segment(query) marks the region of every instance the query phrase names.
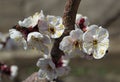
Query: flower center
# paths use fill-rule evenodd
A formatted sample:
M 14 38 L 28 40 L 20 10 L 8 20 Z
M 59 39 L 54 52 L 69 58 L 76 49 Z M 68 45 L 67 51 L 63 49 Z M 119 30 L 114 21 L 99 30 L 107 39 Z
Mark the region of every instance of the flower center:
M 79 47 L 79 42 L 78 41 L 74 41 L 74 43 L 73 43 L 75 47 Z
M 39 42 L 39 39 L 33 36 L 30 37 L 34 40 L 34 41 Z
M 98 41 L 97 40 L 93 40 L 93 44 L 95 47 L 98 43 Z
M 48 29 L 51 34 L 55 34 L 55 29 L 53 27 L 49 27 L 49 29 Z
M 81 45 L 82 47 L 82 42 L 80 41 L 74 41 L 73 44 L 75 48 L 79 48 L 82 49 L 82 48 Z
M 47 68 L 50 72 L 52 69 L 53 68 L 49 65 L 47 65 Z

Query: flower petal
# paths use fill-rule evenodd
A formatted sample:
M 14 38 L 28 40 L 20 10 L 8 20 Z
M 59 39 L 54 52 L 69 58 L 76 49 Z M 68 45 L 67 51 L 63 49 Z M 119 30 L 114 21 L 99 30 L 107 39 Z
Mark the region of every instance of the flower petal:
M 50 60 L 44 58 L 40 58 L 37 63 L 36 65 L 42 69 L 43 70 L 45 70 L 47 67 L 49 63 L 48 61 Z
M 41 19 L 43 20 L 39 20 L 38 25 L 39 30 L 41 33 L 45 33 L 47 30 L 48 32 L 49 26 L 48 22 L 44 19 L 45 20 Z
M 46 72 L 45 71 L 40 69 L 38 72 L 38 75 L 39 79 L 44 79 L 46 76 Z
M 53 71 L 46 71 L 47 73 L 46 77 L 48 80 L 52 81 L 58 77 L 55 71 L 56 70 L 51 70 Z
M 49 50 L 47 46 L 46 46 L 44 42 L 48 43 L 47 42 L 43 40 L 49 40 L 48 37 L 45 36 L 44 38 L 44 35 L 40 34 L 42 33 L 37 32 L 33 32 L 29 34 L 27 40 L 29 47 L 29 48 L 33 49 L 36 48 L 36 49 L 41 51 L 46 54 L 49 54 Z
M 104 56 L 106 52 L 106 48 L 104 47 L 99 47 L 95 52 L 94 50 L 93 57 L 96 59 L 101 59 L 103 56 L 104 58 Z
M 55 65 L 52 60 L 53 59 L 49 59 L 48 61 L 50 66 L 51 66 L 52 69 L 55 69 Z
M 83 44 L 83 51 L 88 54 L 90 55 L 93 51 L 93 43 L 91 43 L 87 42 L 89 43 L 85 42 Z
M 43 43 L 46 44 L 50 44 L 51 42 L 51 40 L 49 36 L 47 35 L 42 35 L 44 36 L 42 40 Z
M 72 50 L 69 54 L 69 55 L 73 56 L 71 55 L 75 56 L 79 56 L 83 58 L 84 56 L 83 52 L 78 48 L 76 48 Z
M 68 66 L 64 66 L 66 67 L 60 67 L 56 69 L 57 76 L 61 76 L 65 75 L 69 73 L 70 69 Z
M 58 24 L 62 24 L 62 18 L 59 16 L 57 16 L 47 15 L 47 17 L 46 17 L 48 22 L 52 25 L 55 26 L 60 25 Z
M 17 40 L 21 39 L 23 37 L 21 33 L 15 29 L 11 29 L 9 30 L 10 38 Z
M 105 56 L 107 49 L 108 51 L 109 43 L 109 39 L 104 39 L 102 42 L 98 43 L 98 46 L 94 52 L 93 57 L 96 59 L 102 59 L 100 58 L 104 57 L 104 54 Z
M 58 38 L 63 34 L 64 30 L 65 29 L 57 30 L 57 28 L 55 34 L 51 34 L 51 38 Z
M 59 47 L 62 51 L 66 52 L 70 52 L 72 50 L 72 46 L 73 40 L 72 42 L 72 37 L 68 36 L 66 36 L 66 38 L 65 36 L 61 42 L 60 41 L 60 46 Z
M 76 22 L 78 23 L 81 18 L 82 18 L 82 15 L 81 14 L 77 14 L 76 17 Z
M 99 33 L 98 38 L 99 36 L 99 41 L 104 40 L 102 39 L 107 39 L 109 37 L 109 33 L 108 33 L 107 29 L 100 27 L 99 28 Z
M 24 19 L 23 21 L 19 21 L 18 24 L 22 27 L 26 27 L 27 28 L 32 27 L 32 28 L 36 26 L 38 22 L 40 15 L 40 13 L 36 13 L 32 16 L 28 16 L 30 17 Z
M 25 40 L 20 32 L 15 29 L 11 29 L 9 30 L 10 38 L 15 40 L 19 45 L 23 45 L 25 50 L 27 49 L 27 44 L 26 40 Z
M 78 40 L 82 41 L 82 37 L 83 33 L 80 29 L 75 29 L 77 30 L 73 30 L 70 32 L 70 36 L 71 36 L 73 40 Z
M 109 39 L 103 39 L 98 45 L 98 46 L 102 46 L 106 48 L 106 51 L 108 49 L 109 45 Z
M 98 30 L 99 29 L 97 25 L 90 25 L 92 26 L 88 27 L 88 29 L 83 35 L 83 41 L 86 42 L 90 42 L 94 40 L 94 37 L 92 36 L 96 36 L 97 39 L 98 37 L 97 29 Z

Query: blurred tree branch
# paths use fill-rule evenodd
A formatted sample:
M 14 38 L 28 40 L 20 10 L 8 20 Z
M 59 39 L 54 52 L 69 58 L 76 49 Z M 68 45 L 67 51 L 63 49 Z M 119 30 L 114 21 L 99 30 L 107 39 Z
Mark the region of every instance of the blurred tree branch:
M 63 17 L 63 23 L 65 27 L 65 30 L 63 34 L 60 38 L 56 39 L 55 40 L 51 53 L 52 58 L 56 61 L 54 62 L 58 62 L 62 55 L 64 55 L 64 54 L 59 48 L 59 44 L 63 38 L 64 37 L 69 34 L 70 31 L 74 29 L 76 14 L 81 0 L 67 0 L 65 6 Z M 22 82 L 47 82 L 47 80 L 46 79 L 42 80 L 38 79 L 38 77 L 37 73 L 34 73 L 25 80 Z

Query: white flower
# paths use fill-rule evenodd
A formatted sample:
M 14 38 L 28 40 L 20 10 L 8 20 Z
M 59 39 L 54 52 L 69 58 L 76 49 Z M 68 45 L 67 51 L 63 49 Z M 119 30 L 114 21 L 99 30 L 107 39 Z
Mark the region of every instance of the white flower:
M 18 72 L 18 67 L 16 65 L 12 65 L 10 68 L 11 74 L 11 79 L 15 78 L 17 76 Z
M 27 49 L 27 43 L 23 36 L 21 32 L 20 32 L 15 29 L 11 29 L 9 30 L 10 38 L 15 40 L 20 46 L 21 44 L 24 45 L 24 49 Z
M 83 56 L 82 52 L 81 54 L 82 47 L 82 43 L 83 43 L 82 39 L 83 33 L 80 29 L 76 29 L 71 31 L 69 36 L 64 37 L 60 44 L 59 48 L 63 51 L 65 51 L 63 52 L 69 56 L 72 56 L 80 54 L 78 55 Z
M 99 59 L 103 57 L 105 55 L 107 48 L 108 50 L 109 44 L 109 38 L 108 40 L 109 35 L 108 31 L 105 29 L 101 27 L 99 27 L 96 25 L 91 25 L 88 30 L 88 31 L 85 32 L 83 36 L 84 44 L 83 42 L 83 47 L 85 52 L 90 55 L 91 54 L 93 54 L 93 56 L 95 59 Z
M 40 58 L 37 63 L 37 66 L 41 68 L 40 69 L 38 73 L 40 79 L 45 78 L 46 78 L 51 81 L 54 79 L 55 79 L 59 76 L 61 76 L 67 73 L 69 69 L 67 66 L 61 67 L 59 67 L 57 68 L 54 63 L 50 58 L 44 59 L 46 58 Z
M 63 34 L 64 30 L 65 29 L 63 24 L 62 23 L 62 18 L 58 16 L 53 16 L 49 15 L 45 18 L 47 19 L 41 20 L 40 20 L 38 24 L 39 30 L 41 33 L 45 33 L 49 35 L 50 36 L 52 37 L 50 38 L 58 38 Z
M 23 21 L 19 21 L 18 24 L 22 27 L 31 28 L 29 27 L 33 28 L 38 24 L 38 20 L 44 17 L 43 15 L 43 11 L 40 12 L 42 13 L 36 13 L 32 16 L 28 16 L 30 17 L 24 19 Z
M 56 75 L 55 68 L 55 64 L 51 61 L 53 60 L 49 59 L 40 58 L 38 62 L 37 61 L 37 66 L 41 68 L 40 69 L 38 73 L 40 79 L 41 78 L 47 78 L 48 80 L 52 80 L 56 78 L 57 76 Z
M 37 32 L 32 32 L 28 34 L 27 41 L 29 48 L 33 48 L 32 49 L 36 48 L 36 49 L 41 51 L 45 53 L 45 54 L 49 54 L 49 50 L 47 46 L 46 45 L 51 43 L 51 42 L 50 38 L 46 35 L 42 35 L 41 33 Z
M 83 30 L 83 31 L 87 31 L 86 30 L 89 24 L 89 21 L 87 17 L 85 16 L 80 15 L 82 14 L 77 14 L 76 17 L 76 22 L 77 26 Z

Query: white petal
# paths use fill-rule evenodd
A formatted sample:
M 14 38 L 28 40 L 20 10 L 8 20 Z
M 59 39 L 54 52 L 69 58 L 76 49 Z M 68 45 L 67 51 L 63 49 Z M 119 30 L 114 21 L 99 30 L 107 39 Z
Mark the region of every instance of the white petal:
M 42 69 L 43 70 L 45 70 L 47 67 L 49 63 L 48 61 L 50 60 L 44 58 L 40 58 L 37 63 L 36 65 Z
M 42 33 L 46 33 L 44 32 L 48 31 L 49 27 L 49 25 L 47 21 L 45 20 L 39 20 L 38 25 L 39 31 Z
M 51 34 L 51 38 L 58 38 L 63 34 L 64 30 L 65 29 L 58 30 L 57 28 L 55 34 Z
M 45 79 L 46 75 L 46 72 L 45 71 L 40 69 L 38 72 L 38 75 L 39 79 Z
M 62 18 L 59 16 L 57 16 L 47 15 L 47 17 L 46 17 L 48 22 L 52 25 L 55 26 L 60 25 L 58 24 L 62 24 Z
M 62 58 L 62 62 L 63 62 L 62 66 L 68 66 L 70 60 L 65 58 L 64 57 L 63 55 Z
M 30 48 L 34 49 L 35 47 L 38 51 L 39 50 L 45 53 L 45 54 L 49 54 L 49 50 L 47 46 L 43 44 L 46 44 L 43 42 L 47 42 L 43 40 L 47 40 L 45 39 L 49 40 L 46 36 L 44 37 L 41 33 L 35 32 L 33 32 L 29 34 L 27 40 L 29 47 Z
M 109 46 L 109 39 L 105 39 L 101 41 L 98 45 L 100 47 L 105 47 L 106 49 L 107 50 Z
M 28 47 L 28 46 L 27 42 L 23 37 L 21 42 L 23 43 L 24 49 L 25 51 Z
M 84 19 L 85 19 L 84 25 L 87 26 L 89 25 L 89 21 L 87 17 L 85 15 Z
M 104 54 L 105 56 L 107 49 L 108 51 L 109 44 L 109 40 L 108 39 L 104 39 L 102 42 L 98 43 L 98 46 L 96 50 L 93 55 L 94 58 L 97 59 L 102 59 L 100 58 L 104 57 Z
M 30 40 L 34 40 L 35 38 L 39 40 L 43 38 L 43 35 L 41 33 L 37 32 L 32 32 L 28 34 L 27 40 L 29 43 Z
M 52 69 L 55 69 L 55 65 L 52 60 L 53 59 L 49 59 L 49 61 L 48 61 L 50 66 L 51 66 Z
M 83 51 L 88 54 L 90 55 L 93 51 L 93 43 L 91 43 L 87 42 L 89 43 L 85 42 L 83 44 Z
M 10 29 L 9 31 L 10 37 L 11 39 L 18 40 L 22 38 L 23 37 L 21 33 L 15 29 Z
M 15 40 L 19 45 L 23 45 L 25 50 L 26 48 L 27 50 L 27 44 L 26 40 L 25 40 L 20 32 L 15 29 L 11 29 L 9 30 L 10 38 Z
M 51 70 L 53 71 L 46 71 L 47 73 L 46 78 L 51 81 L 52 81 L 57 78 L 57 74 L 56 74 L 55 70 Z
M 44 20 L 45 18 L 45 14 L 44 16 L 43 10 L 41 10 L 40 15 L 40 20 Z
M 88 27 L 88 30 L 83 34 L 83 38 L 84 42 L 92 42 L 94 39 L 93 35 L 94 37 L 95 35 L 97 39 L 98 37 L 97 29 L 98 30 L 99 29 L 97 25 L 90 25 L 92 26 Z
M 100 27 L 99 26 L 99 30 L 98 35 L 99 33 L 98 37 L 100 41 L 104 39 L 107 39 L 109 37 L 109 33 L 108 33 L 107 29 Z
M 42 40 L 44 44 L 50 44 L 51 42 L 51 40 L 49 36 L 47 35 L 42 35 L 44 36 Z
M 82 15 L 81 14 L 77 14 L 76 17 L 76 22 L 80 22 L 79 21 L 82 17 Z
M 11 77 L 12 79 L 16 77 L 18 73 L 18 67 L 16 65 L 12 65 L 10 69 L 11 73 Z
M 91 25 L 88 27 L 88 31 L 97 31 L 95 30 L 100 28 L 96 25 Z
M 82 40 L 82 38 L 83 32 L 79 29 L 75 29 L 77 30 L 73 30 L 70 32 L 70 36 L 74 39 L 72 40 Z
M 104 56 L 106 52 L 106 48 L 104 47 L 99 47 L 95 52 L 94 50 L 93 57 L 96 59 L 101 59 L 103 56 L 104 58 Z
M 20 26 L 28 28 L 31 27 L 33 28 L 36 24 L 37 25 L 40 15 L 40 13 L 35 13 L 34 15 L 24 19 L 23 21 L 19 21 L 18 23 Z
M 62 76 L 68 74 L 68 73 L 70 70 L 71 69 L 67 66 L 63 67 L 60 67 L 56 69 L 57 75 L 58 76 Z
M 27 17 L 29 18 L 25 18 L 23 21 L 19 21 L 18 24 L 23 27 L 33 27 L 31 25 L 32 21 L 32 17 Z
M 78 48 L 74 48 L 76 49 L 73 49 L 71 53 L 68 54 L 70 55 L 77 56 L 84 57 L 84 55 L 82 51 Z
M 70 36 L 66 36 L 66 38 L 65 36 L 61 42 L 60 41 L 60 46 L 59 47 L 62 51 L 66 52 L 70 52 L 72 49 L 72 44 L 73 42 L 71 37 Z

